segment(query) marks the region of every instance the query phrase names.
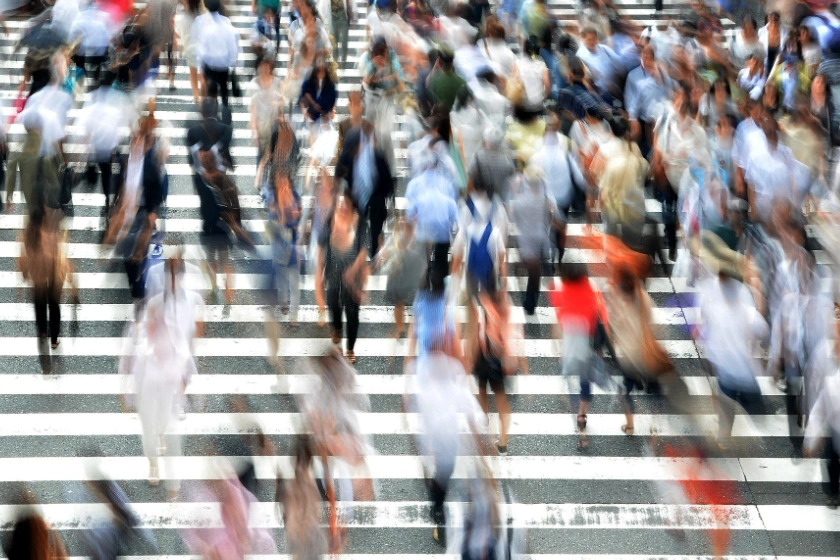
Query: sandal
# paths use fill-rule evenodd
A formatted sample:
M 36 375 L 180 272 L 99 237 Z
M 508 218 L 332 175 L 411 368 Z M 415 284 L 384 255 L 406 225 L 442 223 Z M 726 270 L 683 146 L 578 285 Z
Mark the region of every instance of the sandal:
M 356 357 L 354 352 L 348 350 L 345 355 L 347 359 L 351 365 L 355 365 L 356 361 Z
M 336 345 L 340 344 L 341 340 L 341 333 L 338 331 L 332 331 L 331 337 L 332 343 Z
M 587 423 L 587 415 L 585 414 L 579 414 L 577 417 L 577 425 L 579 430 L 585 430 Z
M 52 343 L 51 344 L 51 349 L 55 350 L 56 349 L 57 349 L 60 343 L 60 339 L 57 339 L 56 342 Z
M 634 426 L 625 424 L 621 426 L 621 429 L 624 434 L 628 436 L 633 436 L 634 434 Z

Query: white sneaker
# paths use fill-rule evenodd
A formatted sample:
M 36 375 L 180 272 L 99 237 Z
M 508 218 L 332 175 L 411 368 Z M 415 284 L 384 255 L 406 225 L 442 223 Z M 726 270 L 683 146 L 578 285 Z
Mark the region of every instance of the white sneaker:
M 183 402 L 179 402 L 178 405 L 178 416 L 180 420 L 185 420 L 187 416 Z

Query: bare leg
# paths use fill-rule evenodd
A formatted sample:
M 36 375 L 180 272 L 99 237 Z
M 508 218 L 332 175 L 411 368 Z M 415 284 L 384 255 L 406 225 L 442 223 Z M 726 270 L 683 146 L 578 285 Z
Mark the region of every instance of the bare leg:
M 503 390 L 495 394 L 496 404 L 499 412 L 500 422 L 499 446 L 506 447 L 511 416 L 511 412 L 509 402 L 506 394 Z
M 395 338 L 399 338 L 403 335 L 405 328 L 405 302 L 399 302 L 394 306 L 395 330 Z
M 196 68 L 190 67 L 189 70 L 190 84 L 195 103 L 198 103 L 201 93 L 199 85 L 199 79 L 198 72 Z

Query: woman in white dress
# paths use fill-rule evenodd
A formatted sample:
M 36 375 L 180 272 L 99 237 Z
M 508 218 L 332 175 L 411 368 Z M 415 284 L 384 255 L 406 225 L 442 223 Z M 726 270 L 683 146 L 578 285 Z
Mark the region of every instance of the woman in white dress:
M 197 327 L 196 313 L 200 310 L 201 299 L 197 293 L 185 290 L 181 285 L 183 269 L 175 258 L 165 263 L 166 289 L 149 300 L 139 320 L 134 328 L 133 349 L 129 348 L 120 364 L 121 373 L 133 376 L 136 393 L 136 409 L 140 418 L 144 453 L 150 462 L 149 483 L 154 486 L 160 481 L 159 456 L 180 456 L 180 438 L 172 429 L 177 420 L 179 396 L 196 370 L 191 346 Z M 169 471 L 168 488 L 172 496 L 179 488 L 179 483 Z

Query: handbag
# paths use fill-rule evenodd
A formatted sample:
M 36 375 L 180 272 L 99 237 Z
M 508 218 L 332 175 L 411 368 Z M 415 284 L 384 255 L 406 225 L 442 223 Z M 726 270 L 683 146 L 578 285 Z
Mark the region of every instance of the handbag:
M 637 300 L 639 303 L 642 322 L 642 347 L 643 365 L 645 373 L 649 376 L 655 379 L 674 370 L 673 364 L 669 355 L 659 342 L 654 335 L 650 326 L 650 312 L 643 304 L 643 295 L 641 285 L 637 284 Z
M 525 88 L 521 78 L 517 70 L 506 83 L 504 94 L 514 107 L 521 106 L 525 98 Z

